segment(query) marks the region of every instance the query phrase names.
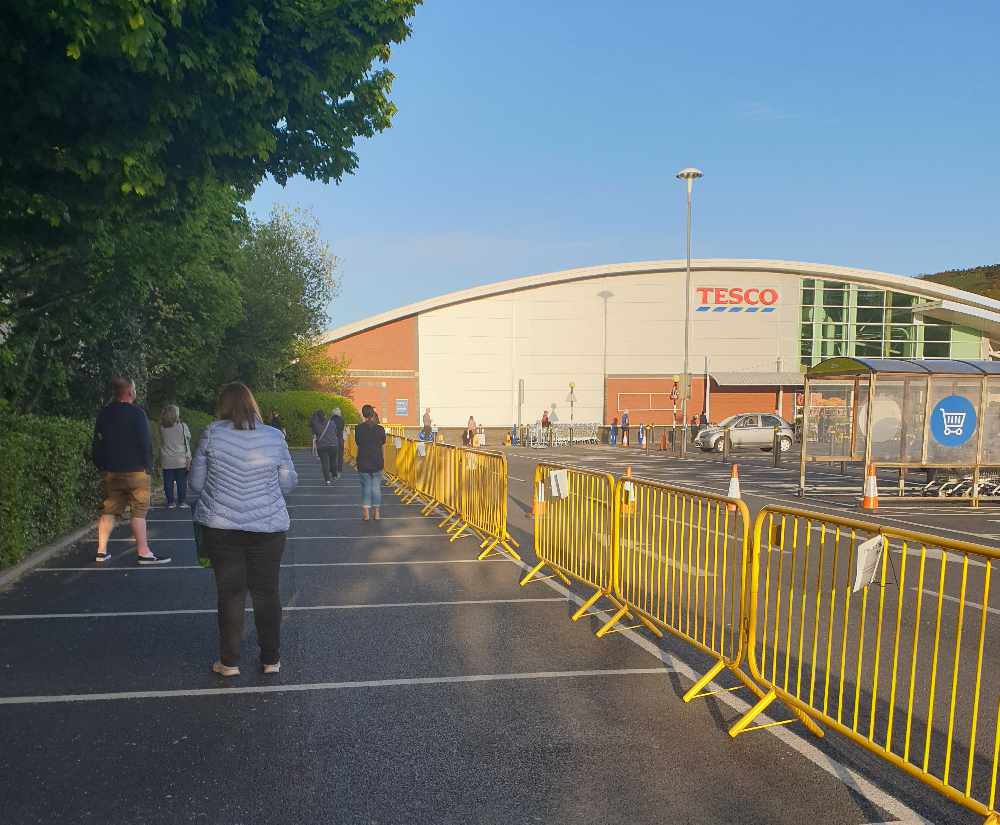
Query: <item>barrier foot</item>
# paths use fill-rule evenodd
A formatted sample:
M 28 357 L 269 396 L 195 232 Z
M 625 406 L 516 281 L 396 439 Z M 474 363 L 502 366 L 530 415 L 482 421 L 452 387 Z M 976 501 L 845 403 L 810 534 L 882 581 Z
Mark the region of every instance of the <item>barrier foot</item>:
M 754 726 L 750 726 L 754 719 L 762 713 L 774 700 L 777 696 L 776 692 L 772 689 L 761 698 L 756 705 L 745 713 L 730 729 L 729 735 L 734 738 L 741 733 L 745 732 L 790 724 L 799 721 L 812 733 L 818 737 L 824 737 L 824 731 L 806 714 L 795 708 L 791 708 L 796 718 L 772 722 Z
M 491 544 L 489 542 L 478 556 L 478 560 L 485 560 L 488 556 L 494 552 L 494 548 L 499 544 L 499 540 L 494 539 Z M 483 546 L 481 544 L 481 549 Z
M 636 614 L 636 617 L 643 626 L 659 638 L 663 638 L 663 634 L 661 630 L 655 626 L 652 622 L 647 619 L 640 614 Z
M 523 587 L 531 581 L 538 572 L 545 566 L 545 561 L 540 562 L 534 567 L 520 580 L 519 585 Z
M 987 819 L 983 825 L 1000 825 L 1000 814 L 992 813 Z
M 613 629 L 628 613 L 628 609 L 623 606 L 595 633 L 596 637 L 601 638 Z
M 593 605 L 600 599 L 603 594 L 603 591 L 597 590 L 588 598 L 572 616 L 571 620 L 575 622 L 582 618 Z
M 505 541 L 500 543 L 500 547 L 507 553 L 516 561 L 521 561 L 522 557 L 517 553 L 511 545 Z M 569 581 L 564 579 L 567 585 L 569 584 Z
M 725 668 L 725 662 L 720 660 L 705 674 L 693 684 L 691 688 L 684 694 L 683 700 L 686 704 L 703 695 L 702 692 L 707 685 L 714 680 L 717 675 Z
M 764 711 L 776 698 L 776 694 L 773 689 L 766 694 L 738 720 L 729 730 L 729 735 L 734 738 L 745 731 L 752 721 Z
M 463 535 L 468 525 L 463 523 L 459 529 L 450 537 L 450 542 L 454 542 Z
M 444 519 L 437 524 L 438 528 L 442 528 L 454 517 L 455 513 L 448 513 Z
M 505 541 L 510 545 L 518 549 L 520 546 L 519 542 L 508 532 L 505 537 Z

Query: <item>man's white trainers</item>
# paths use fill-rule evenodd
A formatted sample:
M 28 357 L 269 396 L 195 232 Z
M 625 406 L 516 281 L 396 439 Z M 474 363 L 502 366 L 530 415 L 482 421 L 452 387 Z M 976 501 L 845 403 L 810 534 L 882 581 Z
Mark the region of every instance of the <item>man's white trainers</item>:
M 275 674 L 279 673 L 280 669 L 280 662 L 272 664 L 263 664 L 263 674 Z
M 212 671 L 224 677 L 232 677 L 237 676 L 241 673 L 238 667 L 225 666 L 221 661 L 216 661 L 212 666 Z

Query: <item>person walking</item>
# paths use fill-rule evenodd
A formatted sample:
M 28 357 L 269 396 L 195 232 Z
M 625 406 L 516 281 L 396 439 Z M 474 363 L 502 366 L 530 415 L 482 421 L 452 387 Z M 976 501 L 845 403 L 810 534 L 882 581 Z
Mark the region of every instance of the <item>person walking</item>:
M 370 512 L 375 521 L 380 519 L 380 513 L 382 492 L 381 487 L 384 464 L 383 446 L 386 442 L 386 432 L 378 422 L 377 414 L 371 405 L 367 404 L 362 407 L 363 422 L 355 427 L 354 433 L 357 446 L 356 464 L 362 493 L 362 521 L 368 521 Z
M 629 447 L 629 428 L 630 424 L 629 419 L 629 411 L 627 410 L 622 411 L 621 424 L 621 447 Z
M 126 505 L 130 508 L 131 530 L 135 540 L 139 565 L 165 564 L 172 560 L 168 557 L 157 557 L 148 545 L 146 518 L 150 504 L 150 478 L 152 467 L 152 451 L 149 424 L 145 412 L 135 405 L 136 393 L 135 384 L 130 378 L 119 376 L 112 380 L 111 387 L 114 400 L 102 409 L 96 418 L 92 447 L 93 461 L 102 475 L 102 501 L 98 526 L 97 562 L 104 563 L 110 558 L 107 546 L 116 518 L 123 516 Z
M 313 437 L 313 446 L 314 452 L 319 457 L 325 484 L 330 485 L 338 476 L 337 464 L 338 460 L 338 440 L 335 420 L 332 414 L 326 421 L 322 430 L 319 435 Z
M 193 519 L 202 529 L 203 548 L 212 565 L 216 579 L 220 657 L 210 668 L 222 677 L 238 676 L 246 597 L 248 589 L 252 599 L 262 669 L 265 674 L 277 674 L 280 669 L 280 631 L 282 611 L 279 590 L 280 564 L 290 523 L 285 498 L 297 484 L 297 476 L 284 436 L 276 429 L 262 424 L 260 410 L 249 388 L 241 383 L 230 383 L 223 388 L 218 399 L 217 419 L 202 434 L 192 465 L 189 487 L 199 496 Z
M 432 441 L 432 420 L 430 408 L 426 408 L 422 418 L 423 428 L 421 434 L 423 441 Z
M 191 434 L 187 424 L 180 420 L 180 413 L 177 405 L 170 404 L 163 407 L 160 419 L 160 466 L 162 471 L 165 497 L 168 509 L 187 507 L 186 500 L 187 477 L 192 459 L 190 444 Z
M 268 425 L 280 431 L 287 441 L 287 432 L 282 419 L 277 409 L 272 408 L 269 420 Z
M 463 446 L 474 447 L 476 444 L 477 426 L 474 417 L 470 416 L 468 420 L 467 425 L 462 438 Z
M 336 466 L 336 476 L 338 477 L 343 473 L 345 425 L 341 410 L 339 406 L 333 408 L 331 417 L 334 421 L 334 428 L 336 433 L 337 443 Z
M 618 436 L 618 418 L 613 416 L 609 434 L 609 442 L 612 447 L 617 446 Z

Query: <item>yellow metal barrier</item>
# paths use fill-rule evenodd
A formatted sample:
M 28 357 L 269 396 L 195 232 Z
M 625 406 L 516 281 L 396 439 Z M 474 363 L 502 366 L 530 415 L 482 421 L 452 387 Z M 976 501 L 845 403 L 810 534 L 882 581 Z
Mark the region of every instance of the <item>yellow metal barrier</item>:
M 601 597 L 609 598 L 619 610 L 624 605 L 613 595 L 615 513 L 614 508 L 614 480 L 612 475 L 558 465 L 541 463 L 536 466 L 532 493 L 534 518 L 534 550 L 538 562 L 520 581 L 521 586 L 528 585 L 546 566 L 568 586 L 573 578 L 593 589 L 593 593 L 572 616 L 573 621 L 580 620 Z M 553 473 L 558 475 L 553 493 Z
M 501 549 L 516 559 L 520 558 L 515 549 L 519 545 L 507 530 L 508 477 L 506 457 L 501 454 L 417 441 L 394 437 L 392 445 L 387 442 L 386 453 L 387 468 L 392 461 L 394 481 L 404 502 L 423 501 L 425 516 L 437 509 L 444 510 L 444 517 L 439 524 L 455 540 L 471 530 L 481 539 L 481 559 Z
M 382 425 L 386 432 L 390 436 L 405 437 L 405 425 L 399 424 L 391 424 L 383 423 Z
M 745 652 L 747 562 L 750 556 L 749 533 L 750 512 L 742 501 L 717 494 L 624 477 L 615 484 L 615 563 L 613 592 L 622 607 L 597 633 L 599 637 L 610 631 L 630 611 L 659 634 L 660 627 L 717 660 L 715 665 L 690 688 L 683 698 L 687 702 L 714 692 L 704 690 L 726 667 L 745 686 L 759 696 L 765 695 L 740 668 Z M 798 714 L 808 725 L 817 730 L 802 714 Z
M 990 604 L 992 566 L 1000 557 L 1000 551 L 979 545 L 791 508 L 765 507 L 755 520 L 749 617 L 748 662 L 750 673 L 769 692 L 730 729 L 732 737 L 752 728 L 751 723 L 775 699 L 833 729 L 961 805 L 998 823 L 996 789 L 1000 725 L 1000 637 L 989 629 L 989 615 L 1000 611 Z M 979 734 L 983 706 L 987 715 L 985 737 Z
M 357 450 L 354 432 L 354 427 L 346 427 L 344 434 L 344 444 L 345 460 L 356 464 Z

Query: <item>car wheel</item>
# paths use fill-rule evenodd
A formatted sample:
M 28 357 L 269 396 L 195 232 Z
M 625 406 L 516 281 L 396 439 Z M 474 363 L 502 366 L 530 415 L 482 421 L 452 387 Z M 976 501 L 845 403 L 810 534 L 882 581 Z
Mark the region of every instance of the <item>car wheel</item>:
M 792 442 L 791 438 L 785 437 L 780 438 L 780 451 L 783 453 L 790 451 L 792 447 Z
M 724 450 L 724 437 L 716 440 L 712 445 L 712 450 L 718 453 L 722 453 Z

